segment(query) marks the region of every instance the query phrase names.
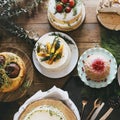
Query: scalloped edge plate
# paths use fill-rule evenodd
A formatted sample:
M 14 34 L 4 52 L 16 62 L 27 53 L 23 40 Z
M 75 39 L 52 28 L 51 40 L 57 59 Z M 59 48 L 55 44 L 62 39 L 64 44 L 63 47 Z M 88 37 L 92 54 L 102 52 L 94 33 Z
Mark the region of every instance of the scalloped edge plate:
M 98 88 L 105 87 L 111 83 L 112 83 L 112 82 L 116 76 L 117 70 L 117 65 L 116 60 L 112 54 L 107 50 L 103 48 L 93 48 L 86 50 L 80 57 L 78 62 L 77 71 L 78 69 L 78 74 L 82 81 L 87 85 L 93 88 Z M 95 82 L 91 80 L 89 82 L 86 77 L 86 74 L 83 69 L 84 69 L 84 66 L 83 61 L 88 57 L 86 56 L 91 55 L 93 54 L 99 54 L 104 55 L 107 59 L 111 61 L 110 64 L 110 69 L 111 67 L 110 72 L 110 74 L 108 76 L 106 81 L 100 82 Z

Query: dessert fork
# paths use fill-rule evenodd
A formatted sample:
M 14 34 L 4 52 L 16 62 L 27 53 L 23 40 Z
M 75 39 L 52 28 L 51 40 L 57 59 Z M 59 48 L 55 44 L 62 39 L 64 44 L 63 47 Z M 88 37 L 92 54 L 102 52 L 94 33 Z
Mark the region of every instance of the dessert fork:
M 89 114 L 86 120 L 89 120 L 91 117 L 94 111 L 101 105 L 102 101 L 98 98 L 94 101 L 94 105 L 93 108 Z

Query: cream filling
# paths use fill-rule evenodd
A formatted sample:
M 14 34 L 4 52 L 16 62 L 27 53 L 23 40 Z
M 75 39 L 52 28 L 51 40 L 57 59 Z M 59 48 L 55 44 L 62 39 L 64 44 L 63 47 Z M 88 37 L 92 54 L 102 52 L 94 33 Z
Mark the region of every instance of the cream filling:
M 65 116 L 64 115 L 60 110 L 55 107 L 47 105 L 42 105 L 44 106 L 39 106 L 37 107 L 27 114 L 23 120 L 66 120 Z
M 70 48 L 66 42 L 60 37 L 59 38 L 60 44 L 63 45 L 63 50 L 61 58 L 56 61 L 55 61 L 51 64 L 46 63 L 46 61 L 41 61 L 41 60 L 42 57 L 38 56 L 36 51 L 36 55 L 37 59 L 42 67 L 48 70 L 52 71 L 56 71 L 57 70 L 58 71 L 64 68 L 69 64 L 71 57 L 71 52 Z M 41 43 L 44 45 L 47 45 L 45 44 L 49 41 L 52 45 L 54 39 L 55 39 L 56 36 L 53 36 L 47 35 L 43 37 L 41 41 L 38 42 Z

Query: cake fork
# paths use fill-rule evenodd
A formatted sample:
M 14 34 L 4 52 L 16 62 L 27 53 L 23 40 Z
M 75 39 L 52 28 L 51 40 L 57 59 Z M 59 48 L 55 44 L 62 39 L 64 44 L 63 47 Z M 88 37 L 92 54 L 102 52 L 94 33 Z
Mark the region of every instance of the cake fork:
M 101 105 L 102 101 L 98 98 L 94 101 L 94 105 L 93 108 L 89 114 L 86 120 L 89 120 L 91 117 L 94 111 Z

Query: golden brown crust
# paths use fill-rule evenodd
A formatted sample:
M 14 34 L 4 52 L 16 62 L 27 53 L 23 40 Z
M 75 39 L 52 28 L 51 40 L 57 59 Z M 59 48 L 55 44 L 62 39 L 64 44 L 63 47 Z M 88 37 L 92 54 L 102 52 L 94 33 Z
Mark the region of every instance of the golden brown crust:
M 16 90 L 22 83 L 25 77 L 26 69 L 25 65 L 23 61 L 20 57 L 13 53 L 9 52 L 4 52 L 0 53 L 0 55 L 1 55 L 5 57 L 5 63 L 0 69 L 0 74 L 2 75 L 3 79 L 6 79 L 7 83 L 6 85 L 5 81 L 0 87 L 0 92 L 10 92 Z M 16 63 L 20 68 L 20 70 L 18 76 L 14 78 L 10 78 L 6 73 L 6 69 L 5 71 L 6 65 L 10 64 L 11 63 Z
M 37 107 L 43 105 L 48 105 L 58 108 L 61 112 L 62 110 L 62 112 L 64 115 L 66 119 L 67 120 L 77 120 L 76 116 L 75 115 L 72 110 L 69 109 L 63 102 L 59 100 L 47 99 L 41 99 L 43 100 L 39 100 L 32 103 L 28 105 L 21 115 L 20 114 L 19 120 L 23 120 L 26 115 L 32 110 Z

